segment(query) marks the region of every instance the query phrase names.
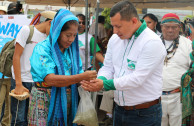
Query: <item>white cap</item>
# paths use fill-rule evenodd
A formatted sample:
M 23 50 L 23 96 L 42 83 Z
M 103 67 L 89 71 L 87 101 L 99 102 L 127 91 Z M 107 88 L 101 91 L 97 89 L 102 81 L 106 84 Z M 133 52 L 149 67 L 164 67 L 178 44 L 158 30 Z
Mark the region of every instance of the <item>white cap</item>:
M 55 11 L 44 11 L 40 13 L 41 15 L 42 16 L 46 18 L 53 19 L 54 19 L 54 17 L 56 13 Z
M 7 7 L 5 6 L 0 6 L 0 10 L 6 12 L 7 14 Z

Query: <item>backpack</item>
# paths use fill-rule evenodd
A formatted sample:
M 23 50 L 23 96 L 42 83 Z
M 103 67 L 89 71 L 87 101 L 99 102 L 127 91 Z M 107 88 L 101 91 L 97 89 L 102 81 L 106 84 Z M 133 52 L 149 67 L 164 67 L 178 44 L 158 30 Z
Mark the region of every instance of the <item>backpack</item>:
M 12 62 L 15 49 L 15 40 L 17 39 L 14 39 L 6 43 L 2 49 L 1 53 L 0 54 L 0 71 L 3 75 L 2 79 L 4 79 L 4 76 L 11 77 L 12 77 L 11 67 L 13 64 L 13 62 Z M 32 43 L 31 41 L 34 31 L 34 26 L 32 25 L 29 26 L 30 30 L 30 33 L 28 38 L 26 42 L 26 44 Z

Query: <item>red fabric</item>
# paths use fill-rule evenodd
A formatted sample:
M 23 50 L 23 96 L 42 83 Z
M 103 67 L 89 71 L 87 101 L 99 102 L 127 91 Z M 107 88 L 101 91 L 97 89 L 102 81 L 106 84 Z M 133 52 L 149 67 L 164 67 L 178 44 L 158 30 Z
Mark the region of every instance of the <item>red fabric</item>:
M 179 21 L 180 21 L 179 17 L 177 17 L 179 16 L 173 13 L 168 13 L 164 15 L 162 19 L 162 21 L 166 20 L 167 19 L 175 19 Z
M 35 15 L 30 24 L 31 25 L 36 25 L 40 23 L 40 19 L 41 15 L 39 12 L 37 15 Z

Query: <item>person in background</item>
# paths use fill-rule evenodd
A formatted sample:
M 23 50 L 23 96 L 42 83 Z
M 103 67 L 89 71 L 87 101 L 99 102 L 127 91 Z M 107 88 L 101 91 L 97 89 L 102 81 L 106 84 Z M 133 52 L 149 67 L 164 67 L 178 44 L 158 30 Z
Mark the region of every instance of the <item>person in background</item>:
M 99 70 L 98 75 L 98 79 L 92 80 L 90 82 L 86 81 L 82 81 L 81 84 L 84 89 L 90 91 L 100 91 L 104 86 L 104 90 L 108 91 L 110 90 L 114 90 L 114 97 L 115 105 L 113 119 L 113 126 L 160 126 L 161 124 L 162 111 L 161 106 L 160 99 L 162 92 L 162 72 L 164 61 L 166 55 L 166 51 L 160 37 L 147 27 L 145 20 L 140 20 L 135 7 L 132 3 L 126 0 L 127 1 L 121 1 L 115 4 L 111 9 L 110 14 L 110 18 L 114 33 L 110 39 L 108 43 L 107 51 L 105 55 L 104 66 Z
M 181 23 L 180 26 L 181 24 L 181 28 L 179 34 L 179 35 L 186 36 L 185 33 L 185 25 L 182 21 Z
M 181 93 L 182 111 L 182 126 L 193 126 L 194 124 L 194 79 L 193 81 L 194 75 L 194 43 L 194 19 L 193 21 L 189 21 L 188 23 L 190 34 L 191 40 L 193 41 L 192 44 L 192 49 L 193 49 L 191 53 L 190 54 L 191 64 L 189 70 L 182 75 L 181 80 Z
M 100 107 L 99 109 L 104 111 L 105 112 L 105 116 L 102 120 L 105 126 L 108 126 L 113 124 L 113 107 L 114 103 L 113 105 L 114 101 L 114 91 L 112 90 L 108 91 L 103 91 L 103 94 L 101 102 Z
M 79 49 L 80 55 L 82 62 L 83 67 L 82 65 L 83 70 L 91 69 L 91 63 L 90 56 L 93 56 L 94 48 L 95 39 L 94 38 L 92 35 L 88 34 L 88 68 L 85 68 L 85 34 L 86 36 L 85 29 L 85 16 L 82 14 L 77 14 L 79 15 L 75 15 L 78 17 L 79 21 L 78 33 L 80 34 L 78 35 L 79 41 Z M 101 52 L 100 53 L 100 49 L 97 43 L 96 48 L 96 60 L 102 63 L 103 63 L 104 59 L 104 58 Z
M 12 75 L 11 86 L 11 90 L 15 89 L 14 90 L 14 93 L 17 95 L 23 94 L 25 92 L 30 92 L 32 87 L 34 86 L 34 82 L 32 78 L 32 76 L 30 72 L 31 67 L 29 59 L 32 53 L 33 49 L 38 42 L 45 40 L 50 31 L 51 22 L 54 17 L 56 13 L 57 12 L 51 11 L 44 11 L 40 14 L 36 14 L 35 18 L 40 19 L 41 15 L 47 19 L 43 22 L 34 26 L 33 28 L 34 30 L 33 35 L 31 39 L 31 43 L 26 44 L 27 41 L 30 33 L 30 29 L 29 26 L 23 26 L 19 32 L 16 38 L 15 45 L 15 49 L 13 57 Z M 11 126 L 26 126 L 28 125 L 28 121 L 27 119 L 29 103 L 29 98 L 25 100 L 19 101 L 13 97 L 11 97 L 11 111 L 12 117 Z M 35 21 L 39 21 L 33 19 L 32 22 Z M 18 107 L 19 109 L 16 108 Z
M 96 22 L 93 23 L 89 29 L 89 34 L 90 34 L 94 37 L 97 35 L 97 42 L 98 46 L 102 49 L 102 41 L 106 39 L 107 38 L 107 34 L 104 26 L 105 21 L 105 17 L 103 16 L 98 16 L 98 32 L 96 35 L 95 31 L 96 32 L 95 30 Z M 96 60 L 96 66 L 97 72 L 99 70 L 102 65 L 99 61 Z
M 0 15 L 6 15 L 7 13 L 7 7 L 5 6 L 0 6 Z
M 153 14 L 149 13 L 145 15 L 144 14 L 143 18 L 145 21 L 148 27 L 149 28 L 153 31 L 158 35 L 161 35 L 161 30 L 160 25 L 158 21 L 158 18 Z
M 5 77 L 4 78 L 2 81 L 2 73 L 0 73 L 0 116 L 1 114 L 0 118 L 0 122 L 2 126 L 6 126 L 10 125 L 11 118 L 10 109 L 10 103 L 11 105 L 10 100 L 9 94 L 11 83 L 11 78 Z M 6 15 L 7 13 L 7 7 L 5 6 L 0 6 L 0 15 Z M 3 47 L 4 46 L 0 46 L 0 53 L 1 51 Z
M 113 117 L 112 115 L 114 107 L 113 103 L 114 101 L 114 91 L 112 90 L 108 91 L 103 91 L 103 94 L 102 99 L 100 104 L 100 108 L 98 109 L 105 111 L 105 116 L 102 120 L 105 126 L 112 125 L 113 121 Z M 109 24 L 105 24 L 105 28 L 107 32 L 107 35 L 106 40 L 105 38 L 102 42 L 103 46 L 102 45 L 103 49 L 102 49 L 103 51 L 104 56 L 106 54 L 107 46 L 109 40 L 113 34 L 113 29 L 111 25 Z
M 90 12 L 89 21 L 89 26 L 91 26 L 94 21 L 94 17 L 93 12 Z
M 18 1 L 16 2 L 10 3 L 8 7 L 7 14 L 11 15 L 14 14 L 21 14 L 22 12 L 22 3 L 21 5 L 20 1 Z
M 104 29 L 105 17 L 103 16 L 99 16 L 98 19 L 98 34 L 97 32 L 98 40 L 104 39 L 103 38 L 107 37 L 107 34 L 105 28 Z M 93 35 L 95 38 L 95 27 L 96 23 L 94 22 L 89 29 L 89 34 Z
M 98 72 L 94 71 L 89 71 L 83 72 L 81 60 L 79 55 L 78 38 L 78 19 L 68 10 L 64 9 L 60 9 L 53 20 L 51 26 L 49 35 L 47 39 L 37 44 L 30 59 L 31 67 L 31 71 L 33 79 L 36 83 L 32 90 L 30 101 L 29 124 L 35 126 L 68 126 L 77 125 L 72 123 L 75 117 L 77 111 L 78 103 L 78 94 L 77 85 L 80 81 L 85 80 L 89 81 L 96 78 Z
M 165 59 L 163 70 L 163 84 L 161 101 L 162 105 L 162 126 L 181 126 L 182 122 L 182 110 L 181 95 L 180 91 L 181 85 L 181 78 L 182 76 L 189 68 L 191 61 L 189 56 L 192 50 L 191 41 L 188 39 L 180 35 L 179 34 L 181 26 L 180 25 L 181 23 L 179 18 L 176 14 L 172 13 L 168 13 L 163 16 L 161 23 L 162 34 L 161 37 L 163 43 L 166 49 L 167 55 Z

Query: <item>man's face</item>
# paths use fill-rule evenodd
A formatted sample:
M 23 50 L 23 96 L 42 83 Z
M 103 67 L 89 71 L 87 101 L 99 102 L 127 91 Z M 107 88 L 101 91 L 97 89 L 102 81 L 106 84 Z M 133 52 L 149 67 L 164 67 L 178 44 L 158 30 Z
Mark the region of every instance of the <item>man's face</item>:
M 79 33 L 83 33 L 85 30 L 85 20 L 84 20 L 79 17 L 78 16 L 79 21 L 79 25 L 78 30 Z
M 122 20 L 121 21 L 121 17 L 120 13 L 116 13 L 118 14 L 114 14 L 116 15 L 110 18 L 111 22 L 111 24 L 113 27 L 113 33 L 118 35 L 121 39 L 127 39 L 131 38 L 131 37 L 134 33 L 134 28 L 135 22 L 133 20 L 134 16 L 130 21 Z
M 180 24 L 177 24 L 173 22 L 169 22 L 169 23 L 162 24 L 161 27 L 162 33 L 165 40 L 167 40 L 171 41 L 176 39 L 179 35 L 180 28 Z

